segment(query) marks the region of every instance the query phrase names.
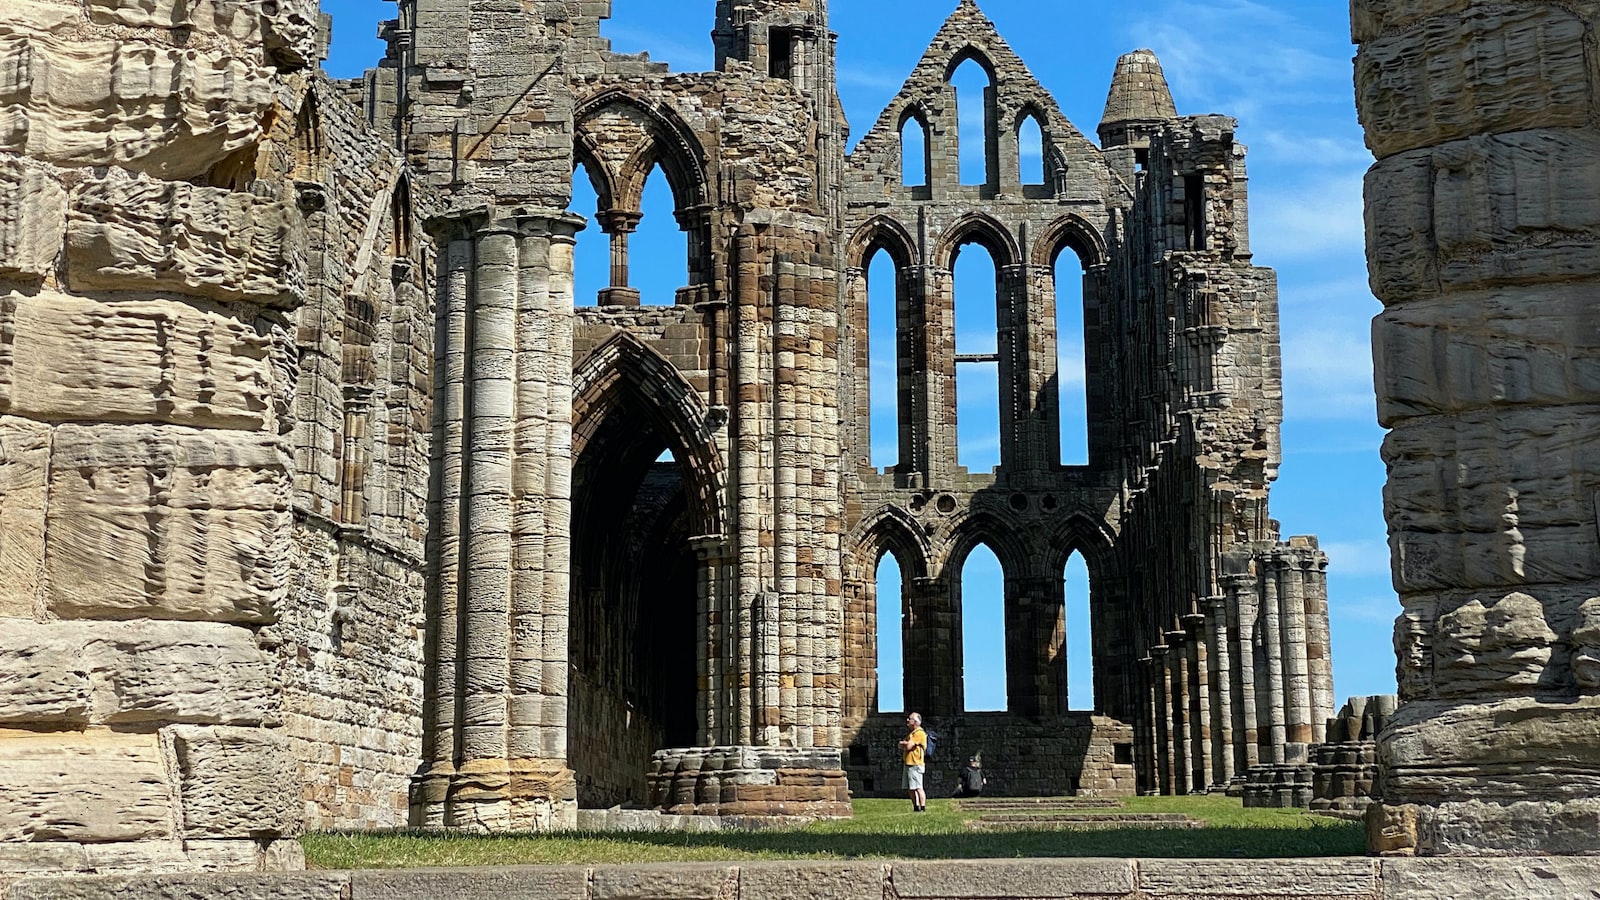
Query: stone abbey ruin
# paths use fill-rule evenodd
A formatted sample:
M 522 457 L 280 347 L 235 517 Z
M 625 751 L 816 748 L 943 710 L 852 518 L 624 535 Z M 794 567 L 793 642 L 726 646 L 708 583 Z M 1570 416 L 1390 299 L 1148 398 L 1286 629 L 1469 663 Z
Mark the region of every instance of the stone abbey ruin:
M 1304 805 L 1315 758 L 1319 803 L 1368 812 L 1372 849 L 1390 853 L 1600 852 L 1600 467 L 1589 465 L 1595 378 L 1584 285 L 1599 272 L 1591 222 L 1595 103 L 1584 36 L 1600 13 L 1536 3 L 1498 14 L 1464 0 L 1357 0 L 1357 95 L 1377 162 L 1369 181 L 1380 405 L 1389 440 L 1402 706 L 1362 698 L 1334 715 L 1324 557 L 1312 537 L 1283 538 L 1268 509 L 1283 416 L 1275 276 L 1250 255 L 1246 160 L 1230 117 L 1179 115 L 1152 53 L 1121 58 L 1095 143 L 1072 125 L 972 0 L 962 0 L 889 108 L 852 148 L 839 104 L 826 0 L 717 0 L 715 72 L 677 73 L 601 38 L 609 0 L 400 0 L 379 68 L 349 83 L 320 72 L 329 25 L 312 0 L 5 0 L 0 23 L 0 872 L 296 869 L 302 829 L 554 830 L 575 827 L 580 810 L 633 805 L 693 816 L 849 815 L 851 796 L 896 790 L 898 712 L 878 709 L 877 633 L 898 628 L 905 646 L 904 701 L 945 731 L 938 768 L 980 747 L 1015 794 L 1189 793 L 1242 787 Z M 961 569 L 980 544 L 1003 566 L 1007 712 L 965 711 Z M 660 306 L 631 286 L 629 250 L 647 177 L 658 167 L 669 181 L 690 281 Z M 1060 464 L 1056 279 L 1082 279 L 1090 459 Z M 1001 463 L 992 473 L 963 468 L 956 450 L 956 372 L 972 362 L 999 368 Z M 894 305 L 898 462 L 871 465 L 869 303 Z M 965 251 L 995 261 L 997 354 L 956 352 L 954 260 Z M 1091 571 L 1094 697 L 1067 697 L 1062 570 L 1076 553 Z M 962 184 L 953 71 L 972 60 L 986 72 L 986 182 Z M 609 241 L 612 281 L 591 306 L 573 295 L 576 241 Z M 1018 133 L 1029 122 L 1043 134 L 1044 181 L 1021 172 Z M 905 573 L 901 599 L 876 596 L 875 570 L 887 553 Z M 902 178 L 907 130 L 922 132 L 924 183 Z M 599 209 L 571 209 L 574 173 L 593 185 Z M 893 284 L 868 283 L 880 253 L 893 262 Z M 1499 73 L 1432 62 L 1474 56 Z

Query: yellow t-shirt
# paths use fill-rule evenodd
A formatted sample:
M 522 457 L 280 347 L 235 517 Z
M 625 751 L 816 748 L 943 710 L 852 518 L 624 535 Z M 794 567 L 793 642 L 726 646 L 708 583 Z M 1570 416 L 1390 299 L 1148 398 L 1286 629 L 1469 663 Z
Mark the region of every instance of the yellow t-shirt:
M 919 726 L 909 736 L 911 747 L 904 752 L 904 764 L 909 766 L 920 765 L 924 764 L 924 756 L 927 740 L 926 732 Z

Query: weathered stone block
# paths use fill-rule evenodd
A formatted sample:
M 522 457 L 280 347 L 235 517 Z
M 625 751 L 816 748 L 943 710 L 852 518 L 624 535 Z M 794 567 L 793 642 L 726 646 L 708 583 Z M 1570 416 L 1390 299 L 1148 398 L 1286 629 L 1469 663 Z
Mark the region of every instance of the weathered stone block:
M 66 216 L 66 192 L 49 166 L 0 152 L 0 277 L 42 278 L 53 273 L 59 257 Z
M 735 900 L 739 895 L 739 869 L 728 865 L 705 864 L 697 865 L 622 868 L 618 867 L 596 868 L 590 876 L 590 900 Z
M 90 684 L 82 650 L 81 631 L 73 626 L 45 625 L 23 620 L 10 620 L 3 624 L 7 639 L 0 646 L 0 681 L 5 687 L 0 693 L 0 725 L 11 724 L 33 726 L 80 726 L 89 722 Z
M 378 900 L 382 898 L 458 898 L 462 900 L 588 900 L 588 869 L 576 867 L 505 867 L 467 871 L 360 871 L 352 873 L 352 893 L 349 900 Z
M 1378 37 L 1363 44 L 1355 62 L 1358 106 L 1369 146 L 1380 159 L 1405 151 L 1485 132 L 1586 125 L 1591 101 L 1590 68 L 1585 52 L 1586 24 L 1578 14 L 1552 5 L 1532 5 L 1475 10 L 1430 18 L 1405 31 Z
M 1600 859 L 1523 857 L 1512 859 L 1396 859 L 1383 862 L 1383 897 L 1410 900 L 1454 900 L 1466 897 L 1495 898 L 1517 898 L 1521 900 L 1576 900 L 1595 896 L 1595 886 L 1600 884 Z
M 1474 137 L 1381 160 L 1366 176 L 1368 255 L 1373 291 L 1388 305 L 1445 291 L 1501 284 L 1563 282 L 1600 275 L 1600 248 L 1586 237 L 1600 226 L 1600 210 L 1580 199 L 1600 191 L 1600 134 L 1576 129 L 1547 129 Z
M 130 290 L 139 288 L 190 294 L 218 300 L 292 306 L 304 298 L 304 269 L 300 215 L 289 204 L 248 194 L 173 182 L 162 182 L 113 170 L 106 178 L 89 182 L 73 191 L 66 240 L 68 269 L 74 289 Z
M 171 836 L 174 817 L 162 756 L 155 736 L 104 732 L 53 733 L 0 732 L 0 841 L 64 841 L 92 843 L 165 839 Z
M 46 291 L 32 296 L 13 295 L 0 302 L 0 328 L 14 335 L 9 349 L 10 369 L 0 368 L 0 409 L 44 420 L 103 420 L 161 422 L 199 427 L 264 430 L 269 424 L 274 386 L 270 340 L 247 323 L 180 303 L 156 301 L 102 303 Z
M 1134 867 L 1130 861 L 1102 859 L 1053 859 L 1049 860 L 993 860 L 895 863 L 891 875 L 896 895 L 903 900 L 914 898 L 938 898 L 946 900 L 992 896 L 1000 885 L 1017 896 L 1040 897 L 1068 897 L 1078 894 L 1117 896 L 1132 895 L 1137 889 Z
M 299 775 L 287 738 L 274 731 L 223 726 L 205 727 L 183 725 L 162 730 L 165 739 L 171 740 L 180 779 L 183 830 L 186 837 L 278 838 L 299 835 L 302 817 Z
M 1362 859 L 1344 860 L 1315 860 L 1227 861 L 1203 860 L 1142 860 L 1139 864 L 1140 897 L 1227 898 L 1347 898 L 1365 900 L 1376 893 L 1379 871 L 1376 861 Z
M 349 876 L 341 874 L 318 874 L 231 876 L 196 874 L 175 874 L 158 876 L 23 880 L 12 886 L 7 900 L 193 900 L 200 897 L 233 900 L 349 900 Z
M 1591 697 L 1567 703 L 1545 703 L 1526 695 L 1483 704 L 1415 699 L 1403 705 L 1384 734 L 1379 750 L 1385 778 L 1384 798 L 1419 803 L 1437 803 L 1477 794 L 1486 781 L 1495 784 L 1497 798 L 1537 801 L 1582 798 L 1600 792 L 1600 698 Z
M 1507 405 L 1550 405 L 1572 403 L 1600 403 L 1600 368 L 1588 362 L 1600 355 L 1600 337 L 1590 325 L 1589 299 L 1594 288 L 1581 284 L 1543 286 L 1535 293 L 1514 287 L 1406 303 L 1388 308 L 1376 321 L 1373 334 L 1380 422 L 1391 427 L 1409 418 Z
M 260 140 L 264 114 L 274 102 L 273 91 L 258 62 L 215 46 L 172 47 L 137 39 L 69 41 L 46 36 L 14 33 L 0 36 L 0 59 L 9 60 L 0 77 L 0 149 L 20 152 L 64 167 L 122 166 L 165 178 L 184 179 L 201 176 L 229 155 Z
M 60 427 L 54 445 L 45 559 L 47 609 L 64 618 L 148 618 L 243 622 L 270 622 L 287 579 L 289 528 L 287 458 L 281 445 L 264 436 L 140 426 Z
M 6 416 L 0 418 L 0 617 L 33 618 L 40 603 L 40 575 L 45 539 L 46 484 L 50 449 L 51 428 L 43 424 Z
M 93 712 L 96 723 L 122 725 L 133 722 L 210 723 L 239 725 L 274 724 L 280 717 L 280 691 L 268 662 L 249 629 L 225 624 L 152 622 L 97 624 L 84 630 L 87 641 L 82 656 L 93 684 Z
M 858 862 L 849 864 L 743 864 L 740 871 L 740 898 L 760 898 L 764 900 L 826 900 L 882 896 L 889 866 Z

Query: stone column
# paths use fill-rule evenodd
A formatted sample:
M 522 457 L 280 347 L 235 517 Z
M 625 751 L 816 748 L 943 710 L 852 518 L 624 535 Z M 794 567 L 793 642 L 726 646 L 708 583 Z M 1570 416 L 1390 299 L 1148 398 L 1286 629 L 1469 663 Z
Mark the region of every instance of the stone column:
M 1283 633 L 1278 581 L 1275 561 L 1271 556 L 1260 560 L 1259 584 L 1262 590 L 1261 609 L 1262 644 L 1266 657 L 1264 671 L 1267 681 L 1266 685 L 1257 684 L 1258 715 L 1264 719 L 1260 736 L 1265 742 L 1262 762 L 1282 765 L 1285 761 L 1284 746 L 1287 739 L 1286 695 L 1282 655 Z
M 1390 431 L 1383 450 L 1390 474 L 1384 498 L 1402 612 L 1396 627 L 1402 705 L 1379 741 L 1383 807 L 1369 818 L 1369 847 L 1384 854 L 1600 854 L 1600 679 L 1593 668 L 1600 592 L 1600 453 L 1600 361 L 1594 302 L 1600 283 L 1600 221 L 1591 198 L 1600 195 L 1593 40 L 1600 13 L 1591 5 L 1463 2 L 1427 7 L 1397 0 L 1358 0 L 1353 6 L 1358 108 L 1376 163 L 1367 176 L 1368 259 L 1373 290 L 1385 306 L 1373 329 L 1379 419 Z
M 629 240 L 642 220 L 642 214 L 634 211 L 618 210 L 607 210 L 597 216 L 598 223 L 610 240 L 610 285 L 601 291 L 599 301 L 602 305 L 617 306 L 639 306 L 641 299 L 640 291 L 630 286 L 630 269 Z
M 1236 774 L 1243 774 L 1260 761 L 1256 676 L 1257 663 L 1254 644 L 1254 627 L 1256 616 L 1255 579 L 1247 574 L 1225 575 L 1220 579 L 1225 595 L 1228 619 L 1230 656 L 1234 661 L 1238 680 L 1234 706 L 1234 724 L 1235 734 L 1234 765 Z
M 1206 618 L 1205 631 L 1208 645 L 1211 709 L 1212 746 L 1214 774 L 1213 782 L 1219 784 L 1230 782 L 1235 774 L 1236 750 L 1236 733 L 1234 724 L 1235 700 L 1238 685 L 1233 666 L 1230 644 L 1226 597 L 1214 596 L 1203 599 Z
M 519 213 L 467 231 L 452 245 L 440 323 L 445 349 L 441 378 L 440 537 L 434 548 L 440 654 L 436 669 L 433 759 L 416 786 L 417 819 L 429 825 L 484 830 L 566 828 L 575 824 L 576 798 L 571 772 L 566 768 L 567 549 L 570 520 L 572 247 L 582 219 L 558 213 Z
M 1162 796 L 1174 793 L 1173 761 L 1172 744 L 1170 734 L 1171 717 L 1170 712 L 1167 656 L 1170 651 L 1165 645 L 1159 645 L 1151 648 L 1151 679 L 1153 687 L 1153 714 L 1156 758 L 1157 790 Z
M 1310 680 L 1306 643 L 1306 611 L 1298 553 L 1289 549 L 1274 557 L 1274 580 L 1278 588 L 1280 635 L 1285 708 L 1286 738 L 1289 743 L 1308 744 L 1312 741 Z
M 1173 793 L 1190 793 L 1192 755 L 1189 714 L 1188 670 L 1188 649 L 1184 632 L 1172 631 L 1166 634 L 1168 650 L 1167 656 L 1170 706 L 1167 712 L 1172 720 Z

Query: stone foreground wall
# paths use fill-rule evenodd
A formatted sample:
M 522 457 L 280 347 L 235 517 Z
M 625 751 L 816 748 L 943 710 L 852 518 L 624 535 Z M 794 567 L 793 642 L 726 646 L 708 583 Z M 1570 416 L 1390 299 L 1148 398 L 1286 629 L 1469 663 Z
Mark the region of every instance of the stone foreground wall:
M 306 234 L 293 185 L 295 117 L 319 52 L 316 3 L 10 0 L 0 6 L 0 634 L 0 872 L 46 868 L 100 872 L 209 868 L 254 870 L 300 866 L 301 794 L 295 763 L 283 733 L 283 698 L 267 652 L 288 584 L 295 350 L 292 317 L 307 292 Z
M 1401 708 L 1378 742 L 1384 809 L 1371 820 L 1374 850 L 1424 854 L 1530 852 L 1600 853 L 1600 532 L 1596 520 L 1600 490 L 1600 342 L 1594 326 L 1594 295 L 1600 283 L 1600 209 L 1592 201 L 1600 185 L 1592 38 L 1600 13 L 1595 5 L 1360 0 L 1352 6 L 1358 110 L 1376 163 L 1366 178 L 1368 253 L 1372 289 L 1385 308 L 1373 327 L 1379 418 L 1387 428 L 1385 503 L 1403 612 L 1395 632 Z
M 94 900 L 132 897 L 161 900 L 227 896 L 239 900 L 353 900 L 447 897 L 457 900 L 932 900 L 1029 898 L 1033 900 L 1377 900 L 1453 900 L 1457 898 L 1516 898 L 1520 900 L 1587 900 L 1600 880 L 1600 860 L 1530 858 L 1514 860 L 1387 860 L 1343 859 L 1272 861 L 1054 859 L 989 861 L 717 864 L 616 867 L 487 868 L 471 870 L 333 872 L 291 876 L 199 876 L 22 881 L 11 887 L 6 900 Z

